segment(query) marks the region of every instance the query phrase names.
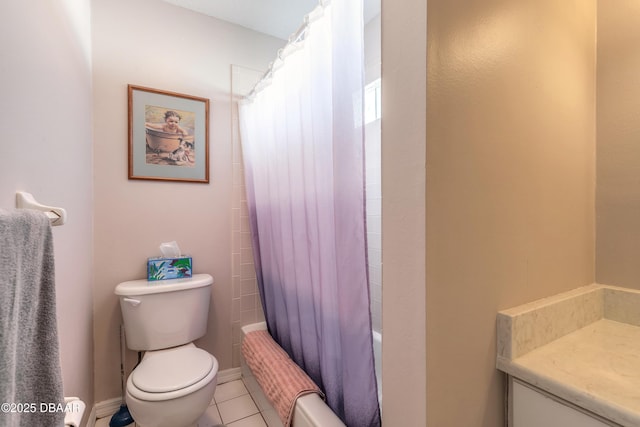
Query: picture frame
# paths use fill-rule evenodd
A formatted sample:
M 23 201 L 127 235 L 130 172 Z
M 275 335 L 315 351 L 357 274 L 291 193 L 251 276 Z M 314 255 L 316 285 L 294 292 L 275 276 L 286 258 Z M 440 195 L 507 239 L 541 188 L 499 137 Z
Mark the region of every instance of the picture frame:
M 209 183 L 209 99 L 129 84 L 128 89 L 128 179 L 133 180 L 146 180 L 177 181 L 197 183 Z

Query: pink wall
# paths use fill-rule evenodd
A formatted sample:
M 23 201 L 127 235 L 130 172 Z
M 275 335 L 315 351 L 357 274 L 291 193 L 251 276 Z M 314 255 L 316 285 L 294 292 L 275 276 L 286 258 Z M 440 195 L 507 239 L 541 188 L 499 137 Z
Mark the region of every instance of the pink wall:
M 118 334 L 121 314 L 113 289 L 121 281 L 145 277 L 146 257 L 159 255 L 158 244 L 176 239 L 184 251 L 193 256 L 195 273 L 208 272 L 215 277 L 208 332 L 199 344 L 218 358 L 222 370 L 232 368 L 232 246 L 232 157 L 230 92 L 231 64 L 240 64 L 250 68 L 265 69 L 284 42 L 162 2 L 147 0 L 94 0 L 92 6 L 95 153 L 94 157 L 95 255 L 95 285 L 94 294 L 95 328 L 96 402 L 120 396 Z M 201 184 L 151 181 L 131 181 L 127 179 L 127 83 L 202 97 L 210 99 L 210 184 Z M 131 351 L 128 355 L 128 366 L 133 365 L 135 356 Z
M 15 207 L 15 190 L 31 192 L 40 202 L 67 208 L 68 224 L 53 229 L 55 254 L 57 307 L 62 369 L 65 395 L 79 396 L 89 404 L 93 403 L 92 242 L 92 168 L 91 59 L 89 49 L 89 0 L 55 0 L 29 1 L 3 3 L 3 23 L 0 27 L 2 65 L 0 71 L 0 125 L 3 130 L 3 141 L 0 145 L 0 208 L 9 209 Z

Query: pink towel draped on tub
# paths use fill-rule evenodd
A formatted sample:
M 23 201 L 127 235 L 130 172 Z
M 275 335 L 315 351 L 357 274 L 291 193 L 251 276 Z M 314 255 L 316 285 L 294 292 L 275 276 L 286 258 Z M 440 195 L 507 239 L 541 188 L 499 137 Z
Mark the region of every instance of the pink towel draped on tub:
M 291 426 L 293 411 L 297 398 L 310 393 L 318 393 L 324 400 L 324 395 L 317 386 L 308 376 L 272 338 L 266 329 L 248 333 L 244 338 L 242 345 L 242 352 L 246 362 L 265 394 L 277 411 L 285 427 Z

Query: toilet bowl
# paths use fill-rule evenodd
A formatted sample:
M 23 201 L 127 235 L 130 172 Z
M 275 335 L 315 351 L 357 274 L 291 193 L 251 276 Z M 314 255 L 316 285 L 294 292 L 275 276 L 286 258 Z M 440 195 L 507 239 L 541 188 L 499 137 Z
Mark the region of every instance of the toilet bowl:
M 184 427 L 193 425 L 210 404 L 214 394 L 217 382 L 218 362 L 212 355 L 190 343 L 186 345 L 174 348 L 147 352 L 140 364 L 136 367 L 127 380 L 126 393 L 126 401 L 130 412 L 138 425 L 145 427 Z

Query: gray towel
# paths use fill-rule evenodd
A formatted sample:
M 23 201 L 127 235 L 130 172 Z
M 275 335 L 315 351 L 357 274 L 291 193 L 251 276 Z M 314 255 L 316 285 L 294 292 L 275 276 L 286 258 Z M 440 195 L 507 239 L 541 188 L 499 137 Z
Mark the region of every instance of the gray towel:
M 59 409 L 64 407 L 57 328 L 53 246 L 51 228 L 48 218 L 41 212 L 22 210 L 11 212 L 0 210 L 0 404 L 4 404 L 0 412 L 0 427 L 56 427 L 64 425 L 64 413 Z

